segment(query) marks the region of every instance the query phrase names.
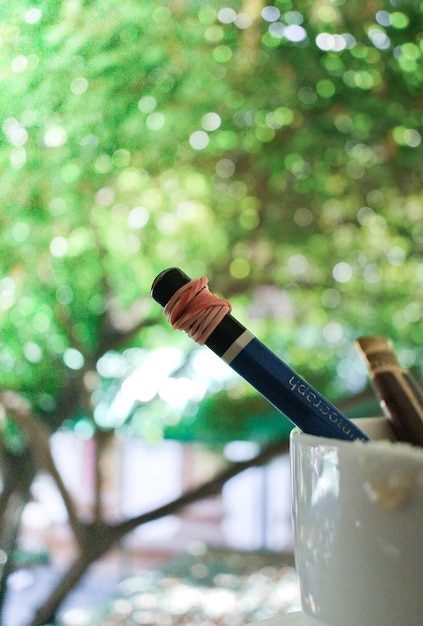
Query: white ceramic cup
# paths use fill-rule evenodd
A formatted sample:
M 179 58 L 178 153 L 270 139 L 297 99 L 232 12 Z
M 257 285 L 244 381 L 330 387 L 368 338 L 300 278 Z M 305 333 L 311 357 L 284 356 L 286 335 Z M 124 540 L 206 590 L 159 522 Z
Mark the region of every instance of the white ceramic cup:
M 423 449 L 385 440 L 345 442 L 304 434 L 295 429 L 291 433 L 290 445 L 293 497 L 293 519 L 296 567 L 300 585 L 302 608 L 305 613 L 330 626 L 423 626 Z M 360 422 L 367 433 L 372 436 L 372 428 L 364 428 L 364 421 Z M 390 435 L 383 425 L 382 434 Z

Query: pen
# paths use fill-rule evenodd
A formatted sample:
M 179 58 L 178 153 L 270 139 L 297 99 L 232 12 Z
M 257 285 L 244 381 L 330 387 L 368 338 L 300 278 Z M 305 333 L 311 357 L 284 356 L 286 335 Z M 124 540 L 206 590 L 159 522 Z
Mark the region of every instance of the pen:
M 357 339 L 355 345 L 358 352 L 367 366 L 373 387 L 379 399 L 381 407 L 386 417 L 390 419 L 394 432 L 399 440 L 406 441 L 415 445 L 423 446 L 423 394 L 409 372 L 401 366 L 397 359 L 391 344 L 386 338 L 379 336 L 365 336 Z
M 209 292 L 205 278 L 193 282 L 180 268 L 170 268 L 160 273 L 154 281 L 151 290 L 152 297 L 163 306 L 174 328 L 186 330 L 200 345 L 204 344 L 216 354 L 260 393 L 277 409 L 304 432 L 315 435 L 347 440 L 359 439 L 365 441 L 370 438 L 315 389 L 270 350 L 229 313 L 231 304 Z

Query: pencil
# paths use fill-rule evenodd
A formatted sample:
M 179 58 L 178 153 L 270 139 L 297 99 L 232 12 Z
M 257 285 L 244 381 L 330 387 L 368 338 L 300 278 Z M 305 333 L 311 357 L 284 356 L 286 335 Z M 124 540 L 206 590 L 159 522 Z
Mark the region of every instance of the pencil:
M 368 335 L 357 339 L 355 343 L 356 348 L 367 367 L 370 375 L 372 384 L 384 413 L 391 421 L 398 440 L 408 442 L 414 445 L 423 446 L 423 395 L 422 391 L 408 370 L 402 367 L 395 354 L 392 342 L 385 337 Z
M 340 411 L 268 348 L 228 312 L 206 340 L 205 344 L 243 378 L 288 419 L 305 433 L 337 439 L 366 441 L 370 438 L 365 434 Z M 160 273 L 154 281 L 151 290 L 152 297 L 164 308 L 177 291 L 192 281 L 180 268 L 170 268 Z

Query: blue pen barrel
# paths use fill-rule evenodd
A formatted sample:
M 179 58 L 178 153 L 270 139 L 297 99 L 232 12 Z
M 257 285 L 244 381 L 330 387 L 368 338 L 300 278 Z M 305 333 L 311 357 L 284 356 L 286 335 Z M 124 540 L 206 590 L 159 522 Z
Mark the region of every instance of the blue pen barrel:
M 277 409 L 302 430 L 306 433 L 334 438 L 350 440 L 359 439 L 368 440 L 367 436 L 315 389 L 256 338 L 252 339 L 229 364 L 234 370 L 248 382 Z

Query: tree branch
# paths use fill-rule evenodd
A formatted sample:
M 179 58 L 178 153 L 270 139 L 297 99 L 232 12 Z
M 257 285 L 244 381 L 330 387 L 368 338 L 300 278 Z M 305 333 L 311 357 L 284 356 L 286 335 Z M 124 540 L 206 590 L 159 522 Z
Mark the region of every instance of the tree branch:
M 157 519 L 166 515 L 174 513 L 192 503 L 220 492 L 224 484 L 230 479 L 249 468 L 263 465 L 267 463 L 276 456 L 287 452 L 289 448 L 289 441 L 283 440 L 268 444 L 258 455 L 251 459 L 231 464 L 230 466 L 223 470 L 214 478 L 199 486 L 194 488 L 172 501 L 151 511 L 119 523 L 114 526 L 114 531 L 117 535 L 122 536 L 140 525 Z
M 48 428 L 39 420 L 33 414 L 28 403 L 18 394 L 10 391 L 0 392 L 0 402 L 8 413 L 25 434 L 33 452 L 37 467 L 45 469 L 53 478 L 56 484 L 67 510 L 70 524 L 78 542 L 83 540 L 83 528 L 78 516 L 73 502 L 52 457 L 49 439 L 51 434 Z

